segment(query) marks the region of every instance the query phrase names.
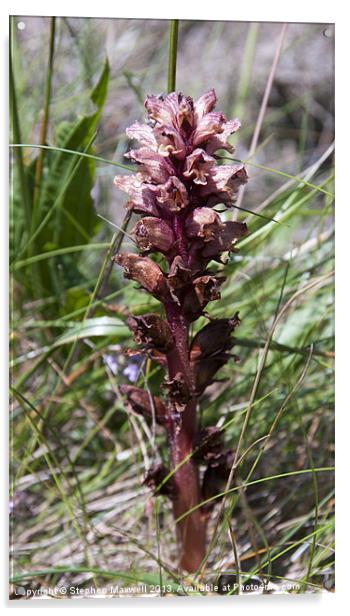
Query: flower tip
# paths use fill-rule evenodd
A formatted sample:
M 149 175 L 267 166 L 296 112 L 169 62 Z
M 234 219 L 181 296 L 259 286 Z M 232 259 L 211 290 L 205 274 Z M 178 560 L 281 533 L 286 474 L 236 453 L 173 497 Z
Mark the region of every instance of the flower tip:
M 231 127 L 233 130 L 233 132 L 235 132 L 240 129 L 241 125 L 241 123 L 239 119 L 238 118 L 234 118 L 231 122 Z
M 112 257 L 112 262 L 113 260 L 116 264 L 121 265 L 123 264 L 124 255 L 122 254 L 117 254 Z
M 113 180 L 113 184 L 118 187 L 120 186 L 121 182 L 121 180 L 122 176 L 115 176 Z

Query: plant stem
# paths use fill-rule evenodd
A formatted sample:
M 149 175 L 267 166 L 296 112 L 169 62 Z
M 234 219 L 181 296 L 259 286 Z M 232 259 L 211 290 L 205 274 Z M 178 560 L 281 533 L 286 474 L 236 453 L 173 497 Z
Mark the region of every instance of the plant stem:
M 194 379 L 189 359 L 189 324 L 182 311 L 182 306 L 170 299 L 165 306 L 167 318 L 175 343 L 174 348 L 167 354 L 168 372 L 170 381 L 181 373 L 192 395 L 180 417 L 176 411 L 170 417 L 170 423 L 168 437 L 170 447 L 171 469 L 180 466 L 173 476 L 175 487 L 175 495 L 173 501 L 173 512 L 175 520 L 200 502 L 201 498 L 198 467 L 191 457 L 194 446 L 194 439 L 197 429 L 197 399 L 193 393 L 194 389 Z M 177 538 L 180 556 L 179 561 L 180 567 L 190 572 L 196 572 L 205 556 L 206 538 L 206 515 L 197 509 L 177 524 Z M 173 228 L 179 250 L 183 259 L 187 264 L 188 258 L 187 249 L 183 226 L 178 215 L 173 222 Z M 186 457 L 190 457 L 186 463 L 181 464 Z
M 206 517 L 199 508 L 177 523 L 177 538 L 179 546 L 179 566 L 189 572 L 196 572 L 205 556 L 206 534 Z M 169 441 L 171 453 L 171 462 L 172 468 L 177 467 L 193 450 L 193 440 L 196 429 L 196 399 L 191 399 L 187 405 L 181 417 L 180 427 L 176 419 L 172 420 L 169 432 Z M 173 513 L 175 520 L 199 503 L 200 499 L 199 477 L 198 468 L 191 458 L 186 463 L 182 464 L 173 477 L 176 489 L 176 495 L 173 501 Z
M 169 93 L 175 90 L 176 80 L 176 70 L 177 52 L 178 32 L 179 20 L 171 20 L 169 27 L 169 43 L 168 66 L 168 74 L 167 89 Z
M 177 524 L 177 537 L 180 555 L 180 566 L 190 572 L 195 572 L 200 565 L 205 555 L 206 527 L 206 520 L 201 511 L 198 509 Z M 197 409 L 197 399 L 192 396 L 181 415 L 180 420 L 176 412 L 170 419 L 170 426 L 168 434 L 170 448 L 171 468 L 176 468 L 193 450 L 193 442 L 197 427 L 196 413 Z M 175 340 L 175 348 L 167 355 L 169 379 L 174 378 L 179 372 L 183 375 L 191 389 L 192 386 L 192 377 L 188 358 L 189 354 L 188 345 L 188 326 L 185 322 L 180 309 L 177 304 L 167 306 L 168 321 Z M 175 520 L 200 502 L 200 493 L 198 468 L 191 457 L 186 463 L 182 464 L 173 477 L 175 485 L 175 496 L 173 502 L 173 512 Z

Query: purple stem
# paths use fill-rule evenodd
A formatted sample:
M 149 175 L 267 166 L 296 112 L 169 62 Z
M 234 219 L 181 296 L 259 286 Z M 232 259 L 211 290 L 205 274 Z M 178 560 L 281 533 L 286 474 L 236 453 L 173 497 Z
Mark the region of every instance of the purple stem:
M 173 379 L 178 373 L 182 375 L 191 391 L 194 392 L 194 382 L 189 357 L 189 325 L 182 312 L 181 306 L 171 299 L 165 305 L 167 319 L 175 341 L 175 346 L 167 355 L 169 379 Z M 189 572 L 195 572 L 199 567 L 205 555 L 206 533 L 206 517 L 199 508 L 177 523 L 177 536 L 180 552 L 180 566 Z M 193 442 L 197 427 L 196 411 L 197 407 L 197 399 L 193 393 L 179 419 L 177 412 L 171 413 L 170 418 L 168 435 L 171 455 L 171 465 L 173 469 L 193 452 Z M 176 519 L 192 508 L 199 504 L 201 499 L 198 468 L 191 458 L 174 473 L 175 495 L 173 502 L 173 514 Z M 188 255 L 181 217 L 176 217 L 173 226 L 177 242 L 177 249 L 187 265 Z

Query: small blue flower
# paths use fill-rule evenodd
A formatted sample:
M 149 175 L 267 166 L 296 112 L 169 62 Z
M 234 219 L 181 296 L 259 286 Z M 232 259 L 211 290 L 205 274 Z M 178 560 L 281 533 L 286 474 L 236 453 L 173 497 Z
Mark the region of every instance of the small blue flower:
M 123 371 L 123 375 L 125 375 L 129 380 L 129 381 L 133 383 L 137 381 L 139 374 L 140 369 L 140 365 L 137 363 L 130 363 Z

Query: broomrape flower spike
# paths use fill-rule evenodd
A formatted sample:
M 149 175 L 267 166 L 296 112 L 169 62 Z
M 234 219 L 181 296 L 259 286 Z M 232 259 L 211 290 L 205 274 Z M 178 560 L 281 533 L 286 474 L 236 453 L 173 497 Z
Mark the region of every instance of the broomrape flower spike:
M 140 147 L 129 151 L 126 156 L 138 166 L 134 175 L 116 176 L 114 185 L 128 194 L 127 208 L 141 216 L 132 233 L 141 254 L 123 253 L 114 257 L 114 261 L 124 268 L 124 274 L 161 302 L 163 318 L 153 313 L 128 318 L 128 325 L 137 344 L 142 346 L 142 351 L 168 371 L 158 397 L 137 387 L 126 385 L 120 386 L 130 412 L 140 413 L 166 430 L 170 453 L 168 462 L 171 469 L 177 469 L 169 480 L 164 482 L 170 469 L 158 465 L 148 470 L 145 483 L 156 491 L 171 498 L 175 520 L 218 492 L 227 479 L 233 452 L 224 449 L 222 436 L 215 427 L 200 429 L 197 423 L 197 410 L 199 399 L 214 379 L 218 371 L 232 357 L 231 350 L 235 341 L 231 336 L 239 322 L 238 313 L 228 319 L 211 320 L 205 312 L 207 303 L 220 298 L 220 288 L 225 279 L 216 273 L 215 262 L 221 263 L 222 253 L 234 251 L 234 243 L 248 232 L 245 223 L 229 221 L 224 222 L 213 208 L 220 203 L 228 208 L 233 206 L 240 186 L 248 181 L 244 164 L 219 165 L 215 156 L 217 150 L 235 151 L 227 139 L 241 127 L 237 119 L 228 121 L 222 113 L 214 110 L 216 99 L 215 91 L 211 89 L 194 102 L 192 98 L 176 92 L 163 96 L 148 96 L 145 102 L 148 118 L 146 123 L 135 122 L 126 131 L 129 139 L 139 141 Z M 205 555 L 207 522 L 213 506 L 196 508 L 176 525 L 180 567 L 189 572 L 197 571 Z M 202 316 L 209 318 L 209 323 L 190 340 L 189 325 Z M 161 266 L 149 257 L 158 252 L 162 257 Z

